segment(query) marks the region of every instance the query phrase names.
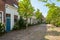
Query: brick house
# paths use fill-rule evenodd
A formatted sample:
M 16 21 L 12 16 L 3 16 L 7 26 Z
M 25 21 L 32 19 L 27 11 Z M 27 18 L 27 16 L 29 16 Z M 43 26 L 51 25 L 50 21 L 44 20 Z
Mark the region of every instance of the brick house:
M 4 23 L 6 26 L 7 27 L 5 27 L 7 32 L 11 30 L 12 30 L 13 27 L 15 22 L 16 22 L 19 17 L 17 10 L 18 7 L 17 6 L 18 2 L 17 4 L 17 0 L 0 0 L 0 22 Z

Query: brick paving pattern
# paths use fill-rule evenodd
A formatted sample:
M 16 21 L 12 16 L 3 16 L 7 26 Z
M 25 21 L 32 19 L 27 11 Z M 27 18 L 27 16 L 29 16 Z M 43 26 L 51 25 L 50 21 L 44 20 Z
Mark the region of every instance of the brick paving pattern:
M 43 24 L 39 25 L 33 26 L 23 30 L 14 31 L 6 34 L 4 36 L 0 37 L 0 40 L 49 40 L 45 38 L 45 37 L 47 33 L 47 28 L 50 28 L 46 25 L 48 24 Z

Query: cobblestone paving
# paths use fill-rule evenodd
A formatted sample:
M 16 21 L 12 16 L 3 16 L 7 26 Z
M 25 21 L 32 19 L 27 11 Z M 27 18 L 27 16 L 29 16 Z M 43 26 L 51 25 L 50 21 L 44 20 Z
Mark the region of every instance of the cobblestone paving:
M 47 24 L 40 24 L 42 25 L 33 26 L 28 28 L 24 30 L 20 30 L 11 32 L 4 35 L 5 36 L 0 37 L 0 40 L 49 40 L 45 38 L 45 36 L 47 32 Z

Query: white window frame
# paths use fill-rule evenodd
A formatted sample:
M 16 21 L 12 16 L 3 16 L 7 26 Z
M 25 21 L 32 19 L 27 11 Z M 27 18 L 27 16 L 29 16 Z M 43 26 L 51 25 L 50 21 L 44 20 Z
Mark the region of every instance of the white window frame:
M 0 11 L 2 14 L 2 24 L 4 20 L 3 19 L 3 11 Z

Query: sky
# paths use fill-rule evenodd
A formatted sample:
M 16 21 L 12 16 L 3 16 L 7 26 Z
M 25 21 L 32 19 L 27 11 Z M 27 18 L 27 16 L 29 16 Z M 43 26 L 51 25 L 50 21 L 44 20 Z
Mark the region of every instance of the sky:
M 31 0 L 31 2 L 32 6 L 36 9 L 35 10 L 39 9 L 40 11 L 40 13 L 41 11 L 44 17 L 48 16 L 47 15 L 47 13 L 49 9 L 49 8 L 43 5 L 47 3 L 41 2 L 40 2 L 37 0 Z M 60 2 L 55 1 L 57 0 L 53 0 L 51 1 L 57 5 L 55 6 L 60 6 Z M 50 1 L 47 2 L 52 3 Z

